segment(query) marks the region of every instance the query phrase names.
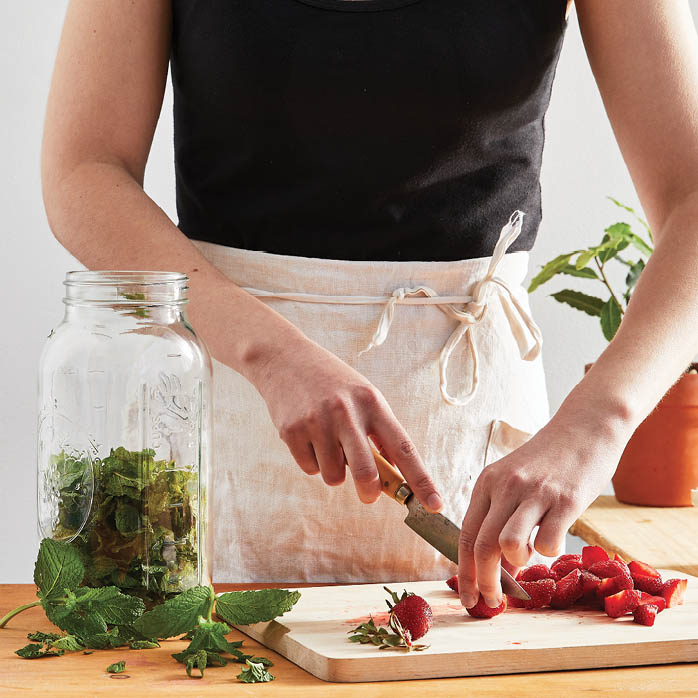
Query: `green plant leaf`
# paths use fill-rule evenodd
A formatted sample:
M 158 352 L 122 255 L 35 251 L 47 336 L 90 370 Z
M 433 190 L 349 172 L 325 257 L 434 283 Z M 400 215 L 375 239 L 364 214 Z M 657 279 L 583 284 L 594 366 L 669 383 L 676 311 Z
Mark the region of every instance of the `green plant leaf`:
M 151 640 L 133 640 L 128 643 L 129 648 L 133 650 L 154 649 L 160 647 L 159 641 Z
M 120 661 L 109 665 L 106 669 L 107 672 L 115 674 L 122 673 L 125 669 L 126 663 L 124 659 Z
M 41 643 L 46 642 L 52 642 L 59 639 L 62 635 L 55 633 L 45 633 L 40 631 L 36 631 L 27 635 L 27 639 L 37 642 Z
M 581 269 L 587 266 L 590 261 L 595 257 L 601 247 L 597 246 L 588 249 L 582 252 L 578 257 L 575 263 L 575 267 L 578 269 Z
M 68 651 L 78 651 L 84 649 L 83 645 L 75 635 L 66 635 L 57 639 L 50 644 L 52 648 Z
M 69 543 L 45 538 L 41 542 L 34 572 L 34 581 L 38 589 L 38 596 L 43 601 L 49 601 L 63 597 L 66 589 L 75 590 L 82 581 L 84 574 L 84 569 L 77 550 Z
M 599 279 L 597 273 L 590 267 L 584 267 L 578 270 L 575 265 L 567 264 L 564 268 L 560 269 L 559 273 L 576 277 L 592 279 Z
M 626 277 L 626 282 L 627 290 L 625 295 L 627 301 L 640 276 L 645 267 L 645 263 L 642 258 L 631 266 Z
M 209 587 L 198 586 L 190 588 L 140 616 L 133 625 L 137 631 L 149 638 L 166 638 L 187 633 L 195 627 L 200 616 L 208 617 L 213 601 L 213 590 Z
M 653 250 L 651 246 L 637 234 L 633 233 L 630 224 L 623 222 L 618 222 L 608 227 L 605 231 L 612 240 L 622 240 L 636 247 L 639 251 L 648 256 L 652 254 Z
M 569 289 L 566 289 L 551 295 L 559 302 L 565 303 L 576 309 L 593 316 L 599 316 L 604 303 L 602 299 Z
M 32 659 L 53 656 L 60 656 L 64 654 L 64 651 L 60 649 L 55 651 L 47 647 L 43 644 L 37 644 L 31 643 L 15 651 L 15 654 L 26 659 Z
M 538 274 L 533 277 L 528 288 L 528 292 L 531 293 L 543 284 L 551 279 L 569 264 L 571 257 L 579 252 L 579 250 L 569 253 L 560 255 L 544 265 L 541 269 Z
M 622 316 L 622 312 L 620 307 L 615 299 L 612 296 L 603 306 L 601 310 L 600 317 L 601 328 L 605 338 L 609 341 L 613 339 L 621 322 Z
M 606 197 L 617 206 L 622 209 L 630 213 L 647 231 L 649 235 L 651 240 L 653 240 L 653 236 L 651 232 L 650 228 L 647 222 L 640 216 L 637 213 L 634 209 L 620 202 L 611 196 Z
M 218 616 L 231 625 L 245 625 L 269 621 L 291 610 L 300 597 L 300 592 L 277 589 L 265 589 L 256 591 L 228 592 L 218 597 L 216 601 L 216 612 Z
M 236 677 L 242 682 L 249 683 L 266 682 L 274 680 L 274 676 L 268 672 L 262 663 L 257 663 L 247 660 L 246 663 L 246 668 Z
M 106 623 L 112 625 L 131 625 L 145 611 L 145 605 L 141 599 L 121 593 L 118 587 L 108 586 L 109 587 L 91 588 L 84 587 L 76 590 L 76 607 L 86 613 L 99 613 Z
M 198 669 L 200 673 L 200 677 L 203 678 L 205 669 L 207 665 L 207 654 L 205 650 L 199 650 L 199 651 L 188 656 L 185 661 L 186 672 L 188 676 L 192 677 L 192 672 L 194 668 Z

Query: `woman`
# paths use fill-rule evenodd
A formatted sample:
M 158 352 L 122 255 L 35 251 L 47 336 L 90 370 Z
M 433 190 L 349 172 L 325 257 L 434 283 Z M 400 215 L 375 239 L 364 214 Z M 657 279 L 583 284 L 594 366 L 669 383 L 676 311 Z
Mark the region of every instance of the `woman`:
M 89 268 L 178 269 L 191 276 L 190 316 L 216 360 L 216 577 L 221 580 L 344 581 L 433 578 L 452 573 L 447 562 L 402 525 L 401 508 L 381 495 L 369 438 L 397 465 L 425 507 L 463 519 L 459 576 L 462 603 L 471 607 L 480 592 L 492 607 L 500 601 L 499 565 L 525 565 L 536 525 L 535 549 L 544 555 L 556 554 L 571 523 L 608 483 L 628 437 L 690 361 L 698 339 L 698 235 L 698 45 L 687 3 L 674 0 L 578 0 L 577 8 L 587 52 L 618 139 L 657 242 L 618 335 L 548 422 L 537 329 L 528 315 L 522 281 L 540 217 L 539 173 L 545 111 L 565 27 L 566 0 L 538 0 L 522 3 L 451 0 L 140 0 L 70 1 L 49 100 L 43 155 L 44 194 L 50 224 L 57 238 Z M 174 93 L 179 228 L 142 191 L 144 170 L 171 57 Z M 341 486 L 347 466 L 357 489 Z

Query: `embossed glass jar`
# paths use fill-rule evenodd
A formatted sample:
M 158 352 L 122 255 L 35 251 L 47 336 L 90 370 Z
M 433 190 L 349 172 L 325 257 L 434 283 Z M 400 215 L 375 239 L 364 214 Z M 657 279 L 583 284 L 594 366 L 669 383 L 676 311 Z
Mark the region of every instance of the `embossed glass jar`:
M 86 569 L 85 583 L 92 586 L 113 585 L 153 603 L 192 586 L 210 582 L 211 541 L 208 532 L 211 464 L 211 361 L 205 346 L 188 323 L 184 310 L 187 299 L 187 276 L 173 272 L 77 271 L 66 274 L 65 318 L 49 337 L 41 358 L 39 381 L 38 476 L 38 520 L 40 536 L 69 541 L 79 549 Z

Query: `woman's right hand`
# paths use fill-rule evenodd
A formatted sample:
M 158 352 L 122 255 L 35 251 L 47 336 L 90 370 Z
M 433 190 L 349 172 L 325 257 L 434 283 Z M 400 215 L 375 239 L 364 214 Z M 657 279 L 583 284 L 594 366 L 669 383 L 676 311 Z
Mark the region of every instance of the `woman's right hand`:
M 381 494 L 381 484 L 369 442 L 369 436 L 382 454 L 400 470 L 420 502 L 431 512 L 441 510 L 442 501 L 410 438 L 396 418 L 384 397 L 368 380 L 332 353 L 303 336 L 295 335 L 290 339 L 286 336 L 273 353 L 254 372 L 253 382 L 266 402 L 273 422 L 300 468 L 308 475 L 320 474 L 327 485 L 336 486 L 344 483 L 347 465 L 351 472 L 359 498 L 365 503 L 375 502 Z

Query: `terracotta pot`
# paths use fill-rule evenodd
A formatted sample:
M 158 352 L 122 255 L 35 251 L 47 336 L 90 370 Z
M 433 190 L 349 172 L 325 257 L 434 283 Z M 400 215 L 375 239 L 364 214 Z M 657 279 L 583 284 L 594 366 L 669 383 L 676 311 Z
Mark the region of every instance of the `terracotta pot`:
M 616 497 L 619 501 L 631 504 L 653 506 L 691 506 L 691 490 L 698 488 L 698 374 L 684 374 L 680 380 L 671 388 L 656 408 L 638 427 L 625 448 L 612 481 Z

